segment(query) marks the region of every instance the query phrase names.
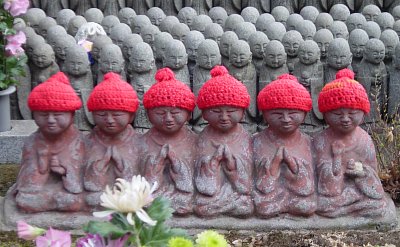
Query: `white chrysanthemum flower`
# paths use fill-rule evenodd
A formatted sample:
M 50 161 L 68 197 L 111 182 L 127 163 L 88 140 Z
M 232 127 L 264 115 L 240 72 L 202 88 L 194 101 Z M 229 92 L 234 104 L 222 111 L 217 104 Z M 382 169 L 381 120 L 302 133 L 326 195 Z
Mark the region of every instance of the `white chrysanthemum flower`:
M 92 214 L 96 217 L 105 217 L 110 215 L 116 212 L 127 213 L 127 220 L 129 224 L 134 225 L 134 221 L 133 216 L 134 212 L 138 216 L 140 220 L 152 226 L 154 226 L 157 222 L 151 219 L 143 208 L 144 207 L 153 201 L 152 193 L 156 187 L 155 183 L 152 188 L 145 178 L 138 175 L 139 176 L 134 176 L 130 182 L 120 178 L 117 179 L 112 190 L 107 186 L 105 192 L 100 196 L 101 201 L 101 205 L 109 210 L 99 212 L 95 212 Z

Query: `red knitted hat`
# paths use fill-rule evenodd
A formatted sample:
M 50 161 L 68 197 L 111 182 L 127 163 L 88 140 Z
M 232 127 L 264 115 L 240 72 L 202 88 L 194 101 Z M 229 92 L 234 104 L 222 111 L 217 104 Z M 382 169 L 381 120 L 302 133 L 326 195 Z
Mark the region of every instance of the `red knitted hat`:
M 273 81 L 262 89 L 257 97 L 257 101 L 258 107 L 260 111 L 266 110 L 279 109 L 292 109 L 301 110 L 307 112 L 311 110 L 312 106 L 312 102 L 310 94 L 307 89 L 298 82 L 297 78 L 291 75 L 287 74 L 283 74 L 278 77 L 278 79 Z
M 370 110 L 370 105 L 367 94 L 364 88 L 361 84 L 354 80 L 354 74 L 351 70 L 347 69 L 339 70 L 336 76 L 336 80 L 334 80 L 325 85 L 320 94 L 318 99 L 318 103 L 320 112 L 324 113 L 330 111 L 341 108 L 345 108 L 358 109 L 363 111 L 368 114 Z
M 82 106 L 82 102 L 75 92 L 70 83 L 66 75 L 62 72 L 58 72 L 52 76 L 46 81 L 40 84 L 34 88 L 31 92 L 28 97 L 28 107 L 33 111 L 58 111 L 62 112 L 67 111 L 73 111 L 77 110 Z
M 149 90 L 144 94 L 143 99 L 144 108 L 148 109 L 165 106 L 173 107 L 177 107 L 191 111 L 193 111 L 195 104 L 195 96 L 191 91 L 189 87 L 182 82 L 175 79 L 174 72 L 168 68 L 164 68 L 157 71 L 155 78 L 157 82 L 151 86 Z
M 249 107 L 250 101 L 250 97 L 246 88 L 244 84 L 236 79 L 228 73 L 227 69 L 223 66 L 215 66 L 210 73 L 212 78 L 203 85 L 199 91 L 197 99 L 197 105 L 201 110 L 213 107 L 220 106 L 230 106 L 242 108 L 246 108 Z
M 117 111 L 136 112 L 139 105 L 139 101 L 136 93 L 132 86 L 126 82 L 122 80 L 118 74 L 111 72 L 104 75 L 104 80 L 94 88 L 88 99 L 87 104 L 89 111 L 112 110 Z

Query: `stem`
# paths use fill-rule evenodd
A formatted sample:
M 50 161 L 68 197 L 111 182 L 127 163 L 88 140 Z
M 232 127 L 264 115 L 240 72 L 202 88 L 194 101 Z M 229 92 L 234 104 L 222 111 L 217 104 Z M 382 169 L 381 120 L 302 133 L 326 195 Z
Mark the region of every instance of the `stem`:
M 134 228 L 134 232 L 136 236 L 135 241 L 136 241 L 136 245 L 137 247 L 141 247 L 142 246 L 140 240 L 139 236 L 140 230 L 139 228 L 139 231 L 136 227 L 136 223 L 135 222 Z

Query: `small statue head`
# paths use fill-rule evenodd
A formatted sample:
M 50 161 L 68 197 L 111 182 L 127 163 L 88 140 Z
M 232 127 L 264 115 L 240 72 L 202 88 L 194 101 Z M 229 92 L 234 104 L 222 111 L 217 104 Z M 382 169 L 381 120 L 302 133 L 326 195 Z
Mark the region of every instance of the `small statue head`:
M 275 18 L 269 13 L 262 13 L 257 20 L 256 24 L 255 24 L 257 31 L 261 31 L 265 33 L 266 31 L 266 27 L 271 23 L 275 22 Z
M 139 106 L 139 101 L 136 92 L 130 84 L 122 80 L 118 74 L 117 74 L 111 72 L 104 75 L 104 80 L 95 87 L 91 93 L 87 102 L 88 110 L 93 113 L 93 118 L 96 126 L 105 136 L 115 136 L 123 132 L 127 127 L 134 120 L 135 114 Z
M 144 73 L 153 70 L 155 67 L 155 62 L 152 49 L 149 44 L 148 44 L 144 42 L 140 42 L 135 44 L 132 48 L 132 54 L 129 58 L 129 66 L 132 71 L 139 73 Z
M 197 62 L 196 62 L 199 67 L 210 70 L 217 65 L 221 65 L 221 57 L 219 49 L 218 44 L 213 40 L 206 39 L 199 45 L 197 55 Z
M 320 58 L 320 50 L 316 42 L 311 40 L 306 40 L 301 44 L 299 48 L 298 53 L 299 60 L 302 64 L 309 65 L 316 63 Z
M 399 38 L 396 32 L 390 29 L 383 31 L 380 37 L 380 40 L 384 43 L 385 47 L 385 60 L 391 60 L 393 55 L 394 55 L 394 50 L 399 43 Z
M 371 4 L 369 5 L 367 5 L 363 8 L 362 13 L 368 22 L 369 21 L 375 21 L 378 16 L 381 12 L 380 8 L 378 6 Z
M 238 39 L 238 38 L 235 32 L 231 31 L 226 31 L 221 37 L 220 44 L 219 44 L 221 55 L 225 57 L 229 57 L 230 50 L 232 46 Z
M 163 60 L 164 54 L 166 50 L 166 48 L 169 42 L 173 40 L 172 36 L 168 33 L 166 32 L 162 32 L 155 36 L 154 44 L 155 54 L 155 58 L 158 60 Z
M 155 129 L 161 133 L 167 135 L 173 135 L 180 131 L 188 120 L 190 119 L 191 113 L 194 109 L 195 105 L 195 97 L 188 86 L 182 82 L 175 79 L 174 73 L 168 68 L 165 68 L 158 70 L 155 76 L 156 81 L 144 95 L 143 99 L 143 103 L 150 121 Z
M 69 22 L 71 18 L 72 18 L 76 15 L 74 11 L 70 9 L 61 9 L 57 14 L 56 18 L 57 24 L 61 26 L 65 29 L 67 29 L 68 25 Z
M 274 22 L 269 24 L 268 25 L 265 29 L 264 33 L 267 35 L 270 40 L 274 40 L 281 41 L 283 37 L 286 32 L 285 26 L 282 23 L 278 22 Z
M 243 119 L 245 110 L 250 106 L 250 97 L 244 84 L 236 79 L 228 73 L 227 69 L 223 66 L 215 66 L 210 73 L 212 78 L 209 80 L 200 88 L 197 99 L 197 105 L 202 112 L 202 115 L 212 129 L 221 133 L 229 133 L 236 130 L 240 121 Z
M 367 33 L 370 39 L 374 38 L 379 39 L 380 35 L 381 35 L 381 31 L 379 26 L 376 22 L 372 21 L 366 21 L 368 22 L 364 25 L 363 30 L 365 30 Z
M 35 32 L 35 34 L 26 39 L 25 48 L 26 55 L 31 59 L 33 59 L 33 52 L 35 48 L 36 47 L 41 46 L 44 44 L 46 44 L 46 42 L 42 36 L 38 35 Z
M 395 21 L 396 21 L 400 20 L 400 5 L 398 5 L 393 8 L 391 13 Z
M 382 63 L 385 57 L 385 46 L 383 42 L 381 40 L 377 39 L 369 39 L 366 44 L 364 51 L 364 55 L 363 56 L 366 60 L 367 61 L 374 64 L 377 64 Z
M 269 129 L 279 136 L 287 136 L 299 131 L 299 127 L 303 122 L 307 113 L 312 109 L 312 102 L 310 94 L 297 80 L 294 76 L 288 74 L 284 74 L 279 76 L 277 80 L 271 82 L 261 90 L 257 98 L 257 102 L 258 108 L 262 113 L 265 122 L 269 125 Z
M 382 33 L 384 30 L 393 29 L 393 25 L 395 21 L 394 17 L 390 13 L 386 12 L 381 12 L 383 13 L 379 14 L 376 20 L 376 22 L 380 26 Z
M 300 23 L 299 23 L 297 27 L 297 31 L 302 35 L 303 40 L 313 40 L 313 36 L 314 36 L 316 32 L 316 29 L 315 24 L 308 20 L 305 20 Z
M 86 19 L 82 16 L 78 16 L 80 15 L 73 17 L 68 24 L 67 33 L 72 36 L 75 37 L 75 36 L 79 29 L 83 24 L 87 23 Z
M 319 29 L 314 36 L 313 40 L 316 42 L 320 50 L 321 58 L 326 58 L 327 54 L 327 51 L 331 41 L 334 39 L 333 36 L 333 35 L 330 30 L 326 29 Z
M 124 41 L 123 44 L 122 52 L 125 59 L 125 60 L 129 60 L 129 59 L 132 55 L 132 50 L 135 45 L 143 41 L 142 37 L 138 34 L 130 34 L 126 36 Z
M 56 26 L 57 24 L 55 19 L 47 16 L 47 17 L 44 18 L 40 20 L 39 25 L 39 34 L 46 39 L 47 34 L 49 29 L 53 26 Z
M 320 13 L 317 17 L 315 23 L 316 29 L 317 31 L 321 29 L 330 29 L 331 25 L 332 25 L 334 20 L 333 20 L 332 16 L 328 13 Z
M 86 10 L 84 14 L 84 18 L 88 21 L 86 22 L 94 22 L 98 24 L 102 24 L 101 23 L 104 17 L 103 13 L 100 9 L 96 8 L 91 8 L 87 10 Z
M 329 12 L 332 17 L 334 21 L 339 21 L 346 22 L 347 19 L 350 15 L 350 11 L 348 7 L 346 5 L 342 4 L 336 4 L 332 6 Z
M 296 30 L 298 24 L 302 22 L 304 20 L 302 16 L 300 14 L 292 13 L 288 18 L 286 22 L 286 29 L 287 31 Z
M 238 40 L 232 45 L 229 56 L 229 61 L 234 67 L 241 68 L 251 63 L 252 59 L 252 53 L 249 45 L 246 41 L 242 40 Z
M 212 23 L 213 23 L 211 19 L 208 15 L 199 15 L 195 17 L 194 18 L 192 26 L 192 30 L 196 30 L 200 32 L 204 35 L 205 27 Z
M 364 88 L 361 84 L 354 80 L 354 73 L 348 69 L 342 69 L 336 75 L 336 79 L 325 85 L 318 97 L 318 104 L 319 110 L 323 115 L 326 122 L 334 133 L 338 135 L 346 135 L 352 133 L 362 122 L 365 114 L 368 114 L 370 110 L 370 105 L 367 94 Z
M 113 15 L 109 15 L 109 16 L 104 17 L 101 23 L 101 25 L 103 28 L 106 34 L 109 36 L 113 27 L 118 24 L 120 23 L 120 21 L 117 17 Z
M 118 45 L 122 50 L 123 43 L 125 39 L 125 37 L 131 33 L 131 30 L 129 26 L 123 23 L 118 23 L 112 28 L 110 33 L 110 37 L 114 44 Z
M 215 22 L 223 28 L 225 27 L 225 22 L 228 16 L 228 15 L 226 11 L 223 7 L 217 6 L 210 9 L 208 14 L 212 20 L 214 24 Z
M 23 18 L 28 26 L 32 27 L 35 31 L 37 33 L 39 33 L 39 24 L 41 20 L 42 19 L 46 17 L 46 14 L 42 9 L 38 8 L 31 8 L 27 10 L 27 11 L 23 16 Z
M 66 53 L 66 57 L 64 67 L 65 73 L 69 75 L 76 76 L 81 76 L 90 73 L 90 64 L 87 53 L 84 48 L 83 48 L 78 45 L 75 45 L 68 48 Z
M 348 43 L 346 39 L 340 38 L 335 38 L 330 44 L 328 49 L 327 58 L 327 62 L 329 66 L 338 70 L 346 68 L 351 64 L 352 60 L 352 54 Z
M 131 27 L 132 33 L 140 34 L 142 30 L 143 27 L 147 25 L 151 25 L 151 22 L 149 18 L 145 15 L 137 15 L 133 17 L 133 22 L 132 20 Z
M 245 22 L 249 22 L 253 24 L 253 25 L 255 24 L 257 20 L 260 15 L 260 14 L 257 8 L 249 6 L 247 7 L 246 7 L 241 11 L 241 15 L 243 18 Z
M 252 54 L 252 56 L 259 59 L 263 59 L 264 55 L 264 52 L 269 41 L 268 37 L 263 32 L 259 31 L 257 31 L 249 37 L 249 44 Z
M 345 23 L 341 21 L 334 21 L 330 29 L 335 39 L 336 38 L 343 38 L 347 40 L 348 40 L 349 36 L 349 31 L 348 33 L 347 27 Z
M 200 43 L 204 40 L 204 36 L 198 31 L 192 30 L 194 31 L 190 31 L 187 36 L 184 43 L 188 57 L 189 61 L 195 62 L 197 58 L 198 46 L 199 48 Z
M 53 64 L 55 63 L 55 55 L 53 50 L 50 45 L 49 45 L 45 43 L 44 44 L 38 45 L 34 47 L 32 55 L 32 60 L 33 62 L 38 68 L 43 69 L 47 68 Z
M 58 25 L 57 25 L 49 28 L 47 33 L 46 40 L 49 45 L 52 46 L 53 49 L 55 49 L 55 45 L 57 38 L 58 40 L 60 36 L 63 37 L 66 35 L 67 35 L 67 31 L 62 27 Z M 69 35 L 72 37 L 75 37 L 73 36 Z M 29 37 L 30 36 L 26 37 L 29 38 Z
M 309 20 L 313 22 L 314 23 L 316 19 L 319 14 L 319 12 L 317 8 L 313 6 L 309 5 L 304 7 L 300 10 L 300 14 L 304 19 L 305 20 Z
M 364 30 L 360 29 L 355 29 L 350 33 L 348 42 L 350 47 L 351 53 L 352 53 L 354 58 L 360 59 L 363 57 L 364 51 L 366 44 L 369 39 L 368 35 Z
M 178 14 L 177 17 L 178 18 L 180 22 L 186 24 L 192 31 L 192 25 L 194 17 L 198 15 L 197 14 L 196 10 L 190 7 L 185 7 L 181 9 Z
M 233 31 L 237 24 L 243 22 L 244 22 L 244 20 L 242 16 L 237 14 L 230 14 L 226 19 L 224 29 L 225 32 L 229 31 Z
M 276 22 L 280 22 L 281 23 L 286 27 L 286 22 L 290 14 L 289 10 L 286 7 L 282 6 L 276 6 L 271 10 L 271 14 L 274 18 Z
M 35 87 L 28 96 L 28 106 L 33 113 L 33 117 L 41 133 L 47 138 L 56 139 L 73 125 L 75 111 L 81 108 L 82 102 L 71 86 L 67 76 L 62 72 L 58 72 L 52 76 L 46 81 Z
M 113 44 L 112 39 L 107 36 L 98 36 L 94 41 L 92 47 L 91 54 L 94 60 L 97 61 L 99 60 L 100 54 L 101 49 L 106 45 L 111 44 Z
M 237 24 L 234 30 L 240 40 L 243 40 L 247 42 L 249 37 L 254 33 L 256 32 L 256 28 L 255 28 L 254 24 L 253 24 L 249 22 L 244 22 Z
M 300 45 L 303 41 L 301 34 L 297 31 L 296 30 L 292 30 L 290 31 L 289 31 L 283 36 L 282 43 L 284 45 L 285 51 L 289 57 L 297 57 L 298 53 L 298 50 Z
M 146 15 L 150 20 L 152 24 L 158 27 L 162 21 L 166 16 L 163 10 L 157 7 L 152 7 L 147 11 Z
M 128 25 L 129 26 L 131 26 L 133 20 L 136 15 L 136 13 L 132 8 L 126 7 L 124 8 L 122 8 L 118 13 L 118 17 L 121 23 L 124 23 Z
M 109 44 L 104 46 L 101 48 L 99 58 L 100 71 L 104 74 L 108 73 L 109 72 L 113 72 L 119 74 L 123 71 L 124 67 L 124 61 L 123 56 L 121 50 L 117 45 L 113 44 Z
M 167 16 L 167 17 L 163 19 L 163 20 L 160 24 L 159 28 L 161 32 L 166 32 L 171 33 L 172 27 L 176 24 L 180 23 L 178 18 L 174 16 Z M 192 25 L 193 27 L 193 22 Z
M 155 36 L 160 33 L 160 31 L 158 27 L 154 25 L 147 25 L 143 27 L 140 34 L 144 42 L 149 44 L 152 48 L 154 51 L 154 44 Z
M 182 23 L 177 23 L 172 27 L 171 34 L 173 38 L 179 40 L 183 42 L 185 42 L 185 41 L 187 35 L 190 31 L 190 29 L 186 24 Z
M 367 21 L 364 16 L 360 13 L 353 13 L 347 18 L 346 23 L 345 21 L 349 33 L 355 29 L 362 29 L 367 22 Z
M 164 67 L 168 67 L 172 69 L 180 69 L 187 65 L 188 60 L 188 56 L 184 45 L 181 41 L 172 39 L 170 42 L 168 42 L 165 52 L 163 61 Z
M 213 40 L 219 44 L 220 42 L 221 36 L 222 36 L 224 32 L 222 27 L 218 24 L 216 23 L 212 23 L 208 25 L 205 30 L 204 35 L 206 39 L 210 39 Z
M 273 68 L 279 68 L 286 64 L 287 60 L 287 55 L 285 51 L 285 49 L 282 43 L 276 40 L 271 40 L 267 45 L 265 49 L 264 58 L 264 62 L 268 67 Z

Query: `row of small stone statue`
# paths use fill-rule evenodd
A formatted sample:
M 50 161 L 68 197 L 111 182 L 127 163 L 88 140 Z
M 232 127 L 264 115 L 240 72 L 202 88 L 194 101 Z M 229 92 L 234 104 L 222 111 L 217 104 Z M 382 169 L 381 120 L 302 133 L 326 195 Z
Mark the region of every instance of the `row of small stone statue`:
M 161 7 L 167 15 L 177 15 L 182 8 L 188 7 L 192 8 L 199 14 L 208 14 L 212 7 L 220 6 L 226 10 L 228 14 L 238 14 L 247 7 L 253 7 L 262 13 L 269 12 L 274 8 L 278 6 L 285 6 L 291 14 L 300 12 L 304 7 L 309 6 L 315 7 L 319 12 L 328 12 L 334 4 L 344 4 L 353 12 L 361 12 L 363 8 L 367 5 L 373 4 L 382 9 L 390 11 L 400 3 L 395 0 L 322 0 L 318 1 L 312 0 L 255 0 L 251 1 L 247 0 L 227 0 L 223 1 L 213 0 L 201 0 L 191 1 L 175 0 L 171 1 L 163 0 L 101 0 L 97 1 L 89 0 L 84 1 L 72 0 L 55 0 L 51 1 L 41 0 L 31 0 L 31 6 L 45 10 L 48 15 L 55 18 L 59 10 L 69 8 L 79 15 L 83 15 L 87 9 L 94 8 L 98 8 L 106 15 L 117 15 L 120 10 L 127 7 L 134 9 L 136 14 L 145 14 L 152 7 Z
M 85 100 L 93 87 L 92 81 L 101 81 L 103 74 L 112 71 L 120 74 L 130 82 L 138 92 L 140 98 L 153 82 L 155 69 L 166 66 L 174 70 L 178 79 L 191 85 L 196 95 L 203 82 L 210 78 L 209 71 L 216 65 L 221 63 L 227 66 L 230 72 L 245 84 L 255 100 L 258 91 L 280 74 L 290 72 L 297 76 L 302 84 L 307 87 L 315 99 L 325 83 L 333 79 L 337 70 L 352 66 L 358 79 L 366 88 L 374 103 L 377 91 L 381 92 L 379 104 L 385 106 L 388 90 L 393 96 L 389 97 L 389 108 L 390 116 L 397 112 L 398 98 L 397 76 L 391 76 L 393 81 L 388 85 L 388 72 L 384 64 L 373 57 L 373 49 L 382 52 L 382 43 L 376 40 L 370 41 L 360 75 L 357 71 L 364 53 L 363 49 L 370 37 L 380 38 L 387 52 L 384 61 L 390 70 L 393 52 L 398 42 L 397 34 L 393 30 L 384 30 L 380 36 L 379 24 L 383 30 L 387 22 L 378 20 L 389 20 L 388 29 L 394 26 L 394 18 L 389 18 L 385 13 L 377 14 L 377 24 L 378 36 L 370 35 L 360 29 L 352 30 L 349 37 L 348 28 L 364 27 L 368 31 L 366 18 L 361 14 L 351 14 L 344 5 L 335 5 L 332 9 L 332 16 L 326 13 L 321 13 L 315 17 L 314 23 L 297 14 L 287 15 L 286 19 L 278 19 L 282 22 L 274 22 L 274 17 L 269 14 L 263 14 L 272 18 L 268 20 L 261 15 L 254 19 L 255 25 L 244 21 L 244 16 L 230 15 L 224 24 L 213 23 L 209 17 L 195 19 L 190 31 L 189 27 L 175 19 L 177 23 L 167 25 L 167 32 L 160 32 L 166 19 L 173 16 L 165 17 L 158 28 L 151 23 L 152 13 L 158 11 L 158 15 L 165 16 L 160 9 L 154 8 L 148 11 L 148 17 L 139 15 L 133 18 L 132 30 L 138 34 L 130 34 L 130 26 L 120 23 L 116 16 L 107 16 L 99 21 L 111 38 L 101 35 L 96 38 L 92 37 L 93 43 L 91 54 L 94 61 L 90 71 L 84 50 L 76 48 L 76 41 L 65 33 L 64 29 L 44 17 L 39 22 L 37 32 L 44 36 L 54 50 L 61 69 L 69 76 L 73 86 Z M 32 86 L 36 85 L 58 70 L 55 61 L 50 62 L 53 55 L 49 46 L 43 45 L 44 40 L 25 28 L 28 37 L 27 52 L 31 60 Z M 313 111 L 305 122 L 307 131 L 319 130 L 324 124 L 315 102 Z M 252 131 L 259 122 L 254 100 L 246 115 L 246 122 Z M 90 129 L 93 124 L 92 118 L 87 111 L 77 115 L 79 129 Z M 137 128 L 149 129 L 150 125 L 142 109 L 135 122 Z M 30 9 L 24 18 L 32 25 L 41 15 L 41 9 Z M 85 23 L 75 25 L 73 17 L 69 23 L 68 33 L 75 35 Z M 204 124 L 200 116 L 199 111 L 195 111 L 192 123 L 197 127 Z M 375 110 L 367 122 L 373 122 L 378 118 Z M 399 73 L 395 65 L 390 73 Z M 41 58 L 47 55 L 47 63 L 43 63 Z M 130 61 L 124 70 L 124 59 Z M 350 46 L 345 40 L 333 38 L 349 39 Z M 333 20 L 346 20 L 346 25 L 342 22 Z M 222 26 L 227 30 L 235 30 L 223 32 Z M 313 38 L 315 42 L 310 41 L 302 42 Z M 66 57 L 69 62 L 64 66 Z M 381 82 L 375 83 L 377 77 Z M 382 90 L 374 89 L 381 86 Z M 196 28 L 196 22 L 201 24 Z M 281 10 L 286 8 L 276 7 Z
M 143 135 L 138 135 L 130 125 L 139 107 L 139 100 L 131 85 L 125 82 L 115 73 L 106 74 L 103 81 L 95 87 L 89 96 L 87 107 L 92 112 L 96 126 L 87 137 L 82 135 L 73 124 L 74 112 L 82 108 L 81 100 L 70 85 L 67 77 L 61 71 L 33 89 L 28 98 L 28 103 L 39 129 L 25 141 L 20 172 L 12 193 L 18 206 L 22 211 L 30 213 L 49 211 L 90 211 L 98 208 L 101 195 L 106 186 L 112 186 L 116 178 L 130 179 L 134 174 L 141 174 L 156 185 L 155 196 L 164 196 L 170 199 L 177 215 L 195 214 L 204 217 L 223 215 L 238 217 L 260 216 L 267 219 L 287 212 L 296 216 L 310 216 L 315 213 L 327 217 L 355 216 L 378 217 L 393 209 L 393 203 L 385 195 L 377 173 L 377 164 L 373 143 L 369 135 L 358 126 L 370 109 L 365 89 L 353 79 L 354 75 L 350 70 L 343 70 L 338 73 L 337 79 L 326 85 L 319 96 L 319 107 L 330 127 L 314 137 L 313 141 L 298 129 L 313 105 L 310 94 L 293 76 L 286 74 L 266 86 L 257 97 L 257 105 L 269 127 L 253 137 L 239 124 L 250 104 L 250 97 L 245 86 L 229 74 L 223 66 L 216 66 L 211 72 L 212 77 L 202 86 L 196 99 L 188 86 L 175 79 L 174 73 L 168 68 L 159 70 L 156 75 L 157 82 L 144 94 L 143 103 L 153 127 Z M 195 107 L 195 101 L 208 124 L 198 136 L 185 125 Z

